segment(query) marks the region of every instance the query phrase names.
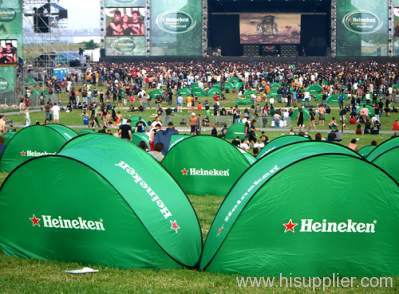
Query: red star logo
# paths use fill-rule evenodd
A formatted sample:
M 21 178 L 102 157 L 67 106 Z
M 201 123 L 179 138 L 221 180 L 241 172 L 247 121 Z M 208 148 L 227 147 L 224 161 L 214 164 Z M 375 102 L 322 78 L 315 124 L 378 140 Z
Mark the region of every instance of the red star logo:
M 32 221 L 32 226 L 39 226 L 40 228 L 40 218 L 39 218 L 34 215 L 33 215 L 31 219 L 30 217 L 31 223 Z
M 183 176 L 187 176 L 188 172 L 189 171 L 185 168 L 181 170 L 181 172 Z
M 223 232 L 224 228 L 224 226 L 223 226 L 219 228 L 217 232 L 217 236 L 218 236 Z
M 291 218 L 287 224 L 283 224 L 284 228 L 285 226 L 285 231 L 283 232 L 290 232 L 288 231 L 295 232 L 295 228 L 298 224 L 293 222 Z
M 171 229 L 174 231 L 176 232 L 174 233 L 178 233 L 178 231 L 180 228 L 180 227 L 176 221 L 175 219 L 174 221 L 170 221 L 171 225 Z
M 25 157 L 27 154 L 27 152 L 23 151 L 21 151 L 20 154 L 20 156 Z

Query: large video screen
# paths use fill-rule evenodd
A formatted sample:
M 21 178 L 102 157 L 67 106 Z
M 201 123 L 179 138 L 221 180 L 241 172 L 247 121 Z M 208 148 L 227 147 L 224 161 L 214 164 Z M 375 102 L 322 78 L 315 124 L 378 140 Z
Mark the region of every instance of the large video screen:
M 12 65 L 17 64 L 18 59 L 17 54 L 17 40 L 0 39 L 0 65 Z
M 134 36 L 145 36 L 145 24 L 144 20 L 145 16 L 145 8 L 108 8 L 105 10 L 106 14 L 106 36 L 109 37 Z
M 260 14 L 254 13 L 245 13 L 240 15 L 240 38 L 241 44 L 300 44 L 301 26 L 301 14 L 284 14 L 264 13 Z

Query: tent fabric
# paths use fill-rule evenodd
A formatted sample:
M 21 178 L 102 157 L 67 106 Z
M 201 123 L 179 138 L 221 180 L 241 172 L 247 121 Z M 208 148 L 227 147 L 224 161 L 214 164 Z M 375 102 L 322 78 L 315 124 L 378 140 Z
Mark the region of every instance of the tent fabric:
M 192 94 L 191 90 L 189 88 L 185 87 L 186 88 L 180 88 L 182 89 L 178 90 L 178 95 L 184 96 L 188 96 Z
M 291 116 L 291 119 L 295 119 L 296 121 L 298 119 L 300 110 L 298 108 L 294 110 Z M 304 115 L 304 121 L 306 121 L 310 119 L 310 115 L 309 111 L 305 108 L 300 109 L 303 111 Z
M 399 182 L 399 144 L 396 146 L 394 146 L 382 153 L 375 157 L 372 162 L 383 169 L 384 170 L 397 181 Z
M 132 143 L 137 146 L 138 146 L 141 141 L 144 141 L 147 145 L 148 147 L 149 143 L 149 137 L 147 133 L 137 133 L 137 132 L 132 134 Z
M 154 89 L 156 90 L 152 90 L 149 94 L 150 99 L 156 99 L 163 96 L 163 94 L 162 90 L 158 89 Z
M 317 84 L 315 84 L 308 86 L 306 89 L 306 91 L 310 93 L 312 95 L 321 94 L 323 89 L 321 85 Z
M 63 144 L 78 135 L 71 129 L 62 125 L 49 124 L 51 125 L 36 125 L 24 128 L 15 134 L 8 142 L 5 148 L 0 161 L 0 170 L 3 172 L 9 172 L 22 163 L 30 158 L 57 152 L 58 150 Z
M 220 87 L 215 87 L 215 86 L 211 88 L 208 92 L 208 96 L 214 96 L 216 94 L 221 95 L 222 92 L 221 91 Z
M 394 137 L 390 139 L 385 141 L 379 145 L 367 156 L 367 160 L 371 162 L 372 162 L 378 157 L 382 154 L 391 149 L 394 147 L 395 147 L 399 146 L 399 137 Z
M 169 149 L 169 150 L 173 148 L 173 146 L 180 142 L 181 141 L 191 137 L 190 135 L 182 134 L 174 134 L 176 135 L 172 135 L 171 138 Z
M 258 276 L 277 276 L 281 273 L 285 276 L 331 276 L 334 272 L 344 276 L 368 276 L 399 274 L 399 258 L 396 247 L 399 241 L 399 237 L 395 232 L 395 225 L 399 211 L 399 188 L 397 183 L 382 170 L 364 160 L 356 153 L 342 146 L 319 142 L 302 142 L 280 148 L 256 163 L 241 176 L 222 204 L 209 231 L 200 266 L 202 270 Z
M 297 142 L 310 141 L 310 139 L 306 137 L 294 135 L 285 135 L 287 136 L 283 136 L 277 137 L 277 138 L 270 141 L 259 153 L 257 157 L 258 160 L 262 158 L 272 151 L 283 146 L 291 144 Z
M 364 157 L 366 157 L 377 147 L 372 145 L 368 145 L 366 146 L 365 146 L 359 149 L 358 153 Z
M 254 156 L 242 149 L 237 147 L 239 151 L 243 154 L 246 159 L 251 165 L 256 162 L 256 158 Z
M 241 123 L 237 123 L 232 125 L 228 128 L 225 138 L 225 139 L 230 140 L 232 140 L 238 137 L 242 140 L 243 139 L 245 139 L 245 125 Z
M 211 136 L 194 136 L 178 142 L 171 148 L 162 162 L 162 164 L 166 169 L 172 175 L 182 188 L 184 192 L 188 194 L 199 195 L 225 196 L 230 188 L 236 180 L 250 164 L 242 153 L 234 146 L 225 140 Z
M 106 135 L 97 134 L 79 136 L 64 145 L 58 154 L 33 159 L 15 169 L 4 183 L 0 192 L 0 247 L 9 255 L 38 259 L 72 261 L 126 268 L 168 268 L 195 267 L 198 262 L 202 245 L 201 233 L 197 217 L 187 197 L 169 174 L 148 154 L 126 141 Z

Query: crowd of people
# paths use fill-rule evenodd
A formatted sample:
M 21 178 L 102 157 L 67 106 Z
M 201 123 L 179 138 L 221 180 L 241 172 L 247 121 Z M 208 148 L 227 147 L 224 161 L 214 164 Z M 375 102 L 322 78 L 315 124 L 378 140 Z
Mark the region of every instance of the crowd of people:
M 191 134 L 199 134 L 202 126 L 211 128 L 211 135 L 222 136 L 230 123 L 241 122 L 246 125 L 246 135 L 252 148 L 259 148 L 253 143 L 263 141 L 256 137 L 256 130 L 269 127 L 282 128 L 292 128 L 291 122 L 296 120 L 298 132 L 309 132 L 327 124 L 330 130 L 328 140 L 340 141 L 339 131 L 352 125 L 357 134 L 378 134 L 382 126 L 381 120 L 383 116 L 397 115 L 396 101 L 399 85 L 399 67 L 396 63 L 362 62 L 303 63 L 291 64 L 264 62 L 191 61 L 187 62 L 147 62 L 93 65 L 82 72 L 72 72 L 62 81 L 49 76 L 46 80 L 49 96 L 39 99 L 45 111 L 46 121 L 58 121 L 60 105 L 43 101 L 55 93 L 66 92 L 69 98 L 68 104 L 64 108 L 67 112 L 77 108 L 82 109 L 85 124 L 91 127 L 109 128 L 110 126 L 119 127 L 124 119 L 117 107 L 124 106 L 131 111 L 143 111 L 149 108 L 154 108 L 158 116 L 163 118 L 165 125 L 169 123 L 174 112 L 187 114 L 178 125 L 189 127 Z M 252 94 L 253 104 L 244 108 L 225 103 L 230 92 L 235 92 L 236 96 L 241 97 L 246 90 L 251 90 L 257 94 Z M 205 91 L 218 84 L 222 91 L 206 97 L 199 97 L 191 94 L 182 95 L 179 90 L 183 88 L 191 88 L 194 84 Z M 231 90 L 223 87 L 233 77 L 243 82 L 239 88 Z M 308 91 L 308 87 L 316 84 L 322 88 L 318 98 Z M 274 83 L 280 84 L 277 97 L 270 97 L 271 88 Z M 327 102 L 333 95 L 337 97 L 337 103 L 333 105 Z M 338 107 L 339 111 L 331 120 L 332 108 Z M 158 89 L 162 94 L 152 98 L 151 93 Z M 395 131 L 399 129 L 399 124 L 396 120 L 391 128 Z M 226 117 L 229 119 L 221 120 L 210 119 L 217 117 Z

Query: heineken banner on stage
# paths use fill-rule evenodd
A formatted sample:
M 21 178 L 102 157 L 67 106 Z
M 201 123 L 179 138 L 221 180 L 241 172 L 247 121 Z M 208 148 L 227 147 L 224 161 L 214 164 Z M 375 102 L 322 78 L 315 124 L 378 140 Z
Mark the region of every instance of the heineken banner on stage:
M 8 255 L 37 259 L 66 261 L 126 268 L 171 268 L 194 267 L 198 264 L 202 248 L 201 232 L 197 216 L 187 197 L 173 179 L 152 156 L 129 142 L 118 139 L 112 136 L 97 134 L 88 134 L 73 138 L 56 154 L 35 158 L 26 162 L 13 171 L 4 183 L 0 192 L 0 248 Z
M 223 202 L 208 233 L 200 266 L 202 270 L 254 276 L 277 276 L 281 274 L 286 277 L 329 277 L 336 273 L 342 276 L 395 276 L 399 274 L 399 257 L 397 249 L 399 242 L 396 226 L 399 213 L 399 185 L 380 169 L 361 158 L 359 154 L 343 146 L 321 142 L 300 142 L 279 149 L 258 161 L 240 177 Z
M 145 38 L 143 37 L 131 37 L 125 36 L 127 37 L 106 37 L 105 40 L 106 56 L 142 56 L 146 55 Z
M 202 1 L 180 0 L 151 0 L 151 56 L 202 56 Z
M 362 0 L 341 0 L 337 2 L 337 56 L 387 56 L 388 52 L 388 1 Z
M 9 104 L 14 101 L 15 94 L 16 76 L 16 68 L 13 66 L 1 66 L 0 69 L 0 103 L 3 104 Z
M 23 53 L 23 43 L 22 20 L 22 15 L 21 2 L 23 1 L 17 0 L 0 0 L 0 40 L 4 39 L 9 40 L 17 40 L 18 54 L 21 57 Z
M 196 195 L 210 195 L 225 196 L 239 176 L 253 163 L 234 146 L 227 141 L 211 136 L 193 136 L 180 141 L 171 148 L 164 159 L 162 164 L 172 175 L 186 193 Z
M 105 7 L 145 7 L 145 0 L 104 0 Z

